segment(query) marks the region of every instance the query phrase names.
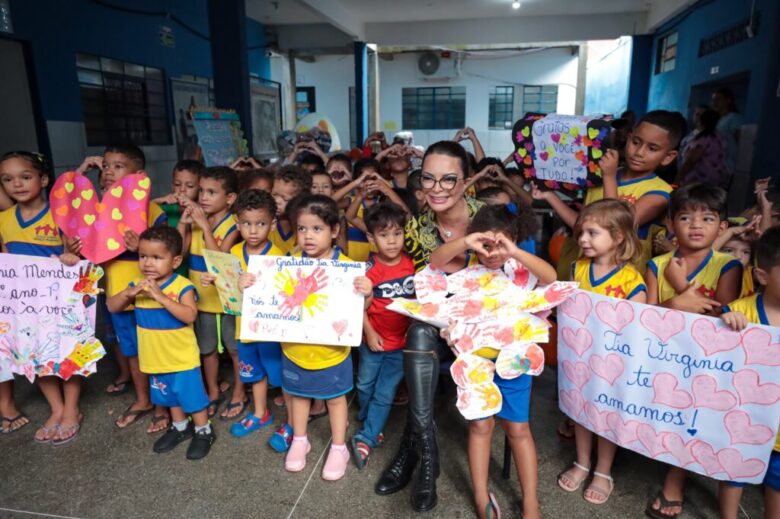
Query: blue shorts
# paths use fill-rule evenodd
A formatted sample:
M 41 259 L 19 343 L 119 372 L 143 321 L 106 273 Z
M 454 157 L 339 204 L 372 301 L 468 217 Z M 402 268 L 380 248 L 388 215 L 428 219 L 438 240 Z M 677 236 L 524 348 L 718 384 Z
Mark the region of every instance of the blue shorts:
M 351 353 L 344 361 L 332 367 L 316 370 L 308 370 L 295 364 L 284 355 L 282 357 L 282 387 L 285 392 L 295 396 L 327 400 L 342 396 L 353 389 L 353 372 Z
M 769 460 L 769 465 L 762 484 L 776 491 L 780 492 L 780 452 L 773 450 Z M 728 481 L 727 484 L 734 487 L 744 487 L 748 485 L 748 483 L 736 482 Z
M 498 387 L 502 396 L 502 410 L 495 416 L 510 422 L 523 423 L 527 423 L 529 419 L 530 398 L 532 382 L 532 377 L 528 375 L 522 375 L 516 378 L 507 380 L 502 378 L 496 372 L 494 381 Z
M 202 377 L 200 366 L 186 371 L 161 374 L 153 374 L 149 376 L 150 384 L 151 401 L 156 405 L 167 407 L 180 407 L 185 413 L 189 414 L 201 411 L 207 408 L 209 403 Z
M 239 373 L 241 381 L 245 383 L 252 383 L 262 381 L 266 376 L 271 387 L 280 387 L 282 384 L 281 369 L 281 359 L 282 355 L 280 342 L 247 342 L 237 341 L 238 356 L 239 362 Z
M 138 348 L 137 333 L 135 313 L 132 310 L 115 313 L 110 313 L 112 323 L 122 354 L 127 357 L 138 357 Z

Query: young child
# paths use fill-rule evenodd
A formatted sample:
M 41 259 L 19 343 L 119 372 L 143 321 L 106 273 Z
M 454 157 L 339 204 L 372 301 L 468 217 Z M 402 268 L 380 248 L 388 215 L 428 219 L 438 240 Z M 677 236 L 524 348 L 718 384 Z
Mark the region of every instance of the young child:
M 281 387 L 281 345 L 277 342 L 245 342 L 240 340 L 241 320 L 236 317 L 236 336 L 238 347 L 239 371 L 242 382 L 252 385 L 252 394 L 254 402 L 254 414 L 249 414 L 242 420 L 233 424 L 230 431 L 233 436 L 240 438 L 244 437 L 271 424 L 273 417 L 266 404 L 268 386 Z M 243 272 L 240 277 L 239 286 L 243 290 L 253 285 L 256 280 L 255 276 L 246 272 L 250 256 L 255 255 L 281 256 L 285 255 L 267 238 L 276 219 L 276 203 L 268 192 L 253 189 L 241 192 L 234 206 L 234 213 L 238 221 L 238 229 L 244 241 L 232 246 L 231 253 L 239 259 Z
M 573 232 L 581 250 L 581 257 L 572 266 L 571 280 L 579 282 L 581 289 L 599 294 L 642 303 L 646 303 L 647 289 L 642 276 L 632 263 L 641 253 L 641 245 L 636 234 L 636 226 L 632 208 L 626 202 L 605 199 L 586 206 L 580 213 Z M 611 470 L 617 446 L 602 436 L 597 436 L 597 459 L 592 481 L 583 494 L 584 500 L 597 505 L 604 504 L 609 498 L 614 488 Z M 591 458 L 594 433 L 579 424 L 575 424 L 574 429 L 576 448 L 576 460 L 571 468 L 558 476 L 558 485 L 567 492 L 576 492 L 591 472 Z
M 508 192 L 499 187 L 488 187 L 477 192 L 475 197 L 489 205 L 506 205 L 510 210 L 518 219 L 522 235 L 528 237 L 522 242 L 517 244 L 518 248 L 522 249 L 531 254 L 536 254 L 536 243 L 533 237 L 539 229 L 539 223 L 537 218 L 530 206 L 521 201 L 519 205 L 512 200 Z
M 555 269 L 542 259 L 517 248 L 516 243 L 525 239 L 520 233 L 516 218 L 506 206 L 485 206 L 477 212 L 468 228 L 468 236 L 448 242 L 436 249 L 431 256 L 431 265 L 443 269 L 455 258 L 470 251 L 475 252 L 480 263 L 489 269 L 501 269 L 508 260 L 513 260 L 523 265 L 544 284 L 552 283 L 556 277 Z M 511 447 L 523 495 L 523 518 L 540 518 L 537 490 L 538 482 L 538 470 L 535 443 L 528 423 L 531 386 L 531 377 L 525 375 L 506 381 L 496 374 L 494 380 L 503 397 L 503 408 L 496 416 L 500 420 Z M 495 497 L 488 491 L 488 477 L 492 437 L 495 421 L 492 416 L 486 419 L 471 421 L 469 425 L 469 465 L 477 513 L 480 518 L 501 516 Z M 475 353 L 490 360 L 498 357 L 498 350 L 484 348 Z
M 307 435 L 311 399 L 326 399 L 331 426 L 332 444 L 322 472 L 323 479 L 333 481 L 340 479 L 344 476 L 349 458 L 349 453 L 346 446 L 347 410 L 346 394 L 352 389 L 352 365 L 350 347 L 287 343 L 282 343 L 282 388 L 293 397 L 290 408 L 294 435 L 285 460 L 285 469 L 291 472 L 301 472 L 305 467 L 307 454 L 311 448 Z M 333 200 L 322 195 L 307 195 L 298 200 L 290 214 L 291 220 L 295 225 L 297 241 L 302 250 L 293 256 L 320 259 L 337 259 L 348 262 L 352 260 L 333 247 L 333 241 L 338 234 L 339 218 L 337 205 Z M 361 276 L 355 279 L 355 289 L 366 297 L 366 307 L 370 300 L 372 286 L 368 278 Z
M 731 256 L 712 249 L 713 244 L 719 235 L 725 231 L 726 192 L 720 188 L 694 183 L 680 188 L 672 194 L 670 209 L 673 230 L 678 242 L 678 249 L 653 259 L 649 262 L 645 278 L 647 283 L 647 303 L 694 313 L 719 315 L 722 306 L 736 299 L 740 290 L 742 271 L 741 262 Z M 666 519 L 679 515 L 682 510 L 683 489 L 686 475 L 685 470 L 677 467 L 671 467 L 667 473 L 663 488 L 647 506 L 646 513 L 655 519 Z
M 271 230 L 270 238 L 273 244 L 285 254 L 289 253 L 295 245 L 296 234 L 291 223 L 286 214 L 286 209 L 288 202 L 300 195 L 311 191 L 312 185 L 312 179 L 311 174 L 296 166 L 283 166 L 275 175 L 272 194 L 276 203 L 277 211 L 276 217 L 277 221 L 275 228 Z
M 358 420 L 363 422 L 362 428 L 351 438 L 351 445 L 356 465 L 360 469 L 365 467 L 372 451 L 377 446 L 391 408 L 397 388 L 403 377 L 403 350 L 409 319 L 386 308 L 396 297 L 413 298 L 415 268 L 410 258 L 403 253 L 404 226 L 407 214 L 402 208 L 390 202 L 382 202 L 369 208 L 365 216 L 368 239 L 377 250 L 370 258 L 370 266 L 366 275 L 373 285 L 373 296 L 363 321 L 364 341 L 360 348 L 360 359 L 357 384 L 359 407 Z
M 780 227 L 773 227 L 766 231 L 757 242 L 756 249 L 757 267 L 754 272 L 763 289 L 761 293 L 742 298 L 723 308 L 722 320 L 734 330 L 741 331 L 750 323 L 774 326 L 780 326 Z M 780 517 L 780 433 L 779 431 L 770 460 L 768 469 L 763 482 L 764 488 L 764 517 L 771 518 Z M 720 482 L 719 489 L 721 519 L 736 519 L 739 515 L 739 504 L 745 484 L 726 482 Z
M 729 221 L 729 226 L 726 230 L 716 241 L 712 248 L 723 253 L 728 254 L 738 259 L 742 265 L 743 269 L 742 283 L 739 297 L 743 298 L 751 295 L 755 292 L 754 271 L 751 263 L 753 246 L 760 231 L 759 230 L 761 216 L 755 216 L 751 221 L 743 225 L 732 225 Z
M 272 192 L 274 181 L 274 174 L 265 169 L 251 169 L 239 172 L 239 192 L 241 193 L 250 189 L 256 189 L 270 193 Z
M 607 150 L 600 162 L 604 185 L 586 190 L 585 206 L 603 198 L 622 199 L 634 206 L 638 233 L 643 245 L 643 252 L 637 264 L 641 269 L 652 256 L 652 240 L 656 229 L 663 227 L 659 219 L 666 213 L 672 187 L 656 175 L 656 170 L 673 162 L 677 155 L 676 149 L 682 134 L 679 119 L 674 113 L 663 110 L 655 110 L 647 113 L 639 122 L 631 134 L 625 146 L 626 167 L 618 170 L 618 150 Z M 536 199 L 546 200 L 565 224 L 571 228 L 575 224 L 578 212 L 567 205 L 552 191 L 541 191 L 534 187 L 531 195 Z M 578 254 L 577 243 L 568 238 L 564 243 L 558 265 L 558 277 L 562 280 L 569 279 L 569 266 Z
M 218 379 L 219 365 L 218 351 L 220 343 L 228 349 L 233 365 L 234 384 L 231 399 L 220 415 L 220 419 L 232 419 L 242 414 L 246 409 L 248 402 L 244 386 L 240 379 L 235 338 L 235 317 L 224 313 L 214 282 L 215 276 L 207 272 L 203 251 L 205 249 L 228 253 L 239 237 L 233 214 L 229 211 L 237 196 L 238 184 L 236 172 L 227 167 L 209 167 L 200 175 L 198 204 L 185 200 L 185 210 L 180 221 L 178 228 L 184 239 L 184 245 L 189 252 L 190 276 L 198 291 L 198 315 L 195 325 L 209 400 L 208 417 L 214 416 L 223 400 L 220 392 Z
M 192 438 L 186 454 L 187 459 L 196 460 L 206 456 L 216 438 L 207 417 L 208 400 L 201 375 L 197 341 L 193 327 L 197 314 L 197 292 L 190 281 L 174 272 L 182 260 L 183 239 L 177 230 L 166 226 L 149 228 L 140 235 L 138 252 L 141 277 L 131 281 L 125 289 L 109 298 L 107 304 L 111 312 L 120 312 L 134 304 L 136 313 L 140 370 L 149 375 L 152 403 L 170 408 L 172 424 L 166 433 L 155 441 L 153 448 L 155 453 L 167 453 L 185 440 Z M 191 416 L 193 426 L 189 423 L 187 415 Z
M 73 266 L 79 258 L 69 253 L 64 253 L 63 240 L 53 218 L 45 193 L 51 177 L 51 168 L 46 158 L 37 153 L 18 151 L 7 153 L 0 158 L 0 185 L 16 204 L 0 213 L 0 245 L 3 253 L 43 257 L 59 256 L 62 262 Z M 80 425 L 79 399 L 81 388 L 81 377 L 74 376 L 65 382 L 56 376 L 44 376 L 36 379 L 51 409 L 51 415 L 35 434 L 35 441 L 42 443 L 63 444 L 77 437 Z M 13 432 L 29 424 L 29 420 L 17 407 L 14 398 L 14 383 L 12 374 L 10 379 L 0 381 L 0 413 L 3 434 Z
M 316 194 L 321 194 L 329 197 L 333 197 L 333 183 L 329 174 L 324 170 L 316 170 L 311 173 L 312 183 L 311 193 Z
M 116 355 L 119 373 L 114 383 L 105 390 L 110 393 L 121 392 L 123 384 L 127 384 L 131 379 L 135 392 L 135 401 L 131 403 L 114 423 L 119 428 L 125 428 L 152 411 L 154 407 L 150 401 L 148 377 L 139 370 L 136 320 L 132 305 L 122 311 L 110 313 L 112 324 L 118 340 Z M 145 157 L 141 149 L 132 144 L 108 145 L 102 157 L 87 157 L 76 171 L 85 172 L 92 167 L 101 168 L 101 180 L 105 190 L 109 189 L 124 176 L 144 171 Z M 103 265 L 106 283 L 106 298 L 114 296 L 127 287 L 130 282 L 140 276 L 137 251 L 139 236 L 131 230 L 127 230 L 124 235 L 124 241 L 127 251 Z M 167 217 L 158 204 L 150 202 L 148 212 L 148 223 L 150 227 L 166 224 Z M 168 419 L 168 413 L 159 407 L 155 412 L 147 432 L 155 432 L 160 422 Z M 81 247 L 80 237 L 68 241 L 68 249 L 77 254 Z
M 425 208 L 426 204 L 425 195 L 422 187 L 421 180 L 422 173 L 421 169 L 416 169 L 410 173 L 407 182 L 407 188 L 412 194 L 416 200 L 417 204 L 415 215 L 417 215 Z

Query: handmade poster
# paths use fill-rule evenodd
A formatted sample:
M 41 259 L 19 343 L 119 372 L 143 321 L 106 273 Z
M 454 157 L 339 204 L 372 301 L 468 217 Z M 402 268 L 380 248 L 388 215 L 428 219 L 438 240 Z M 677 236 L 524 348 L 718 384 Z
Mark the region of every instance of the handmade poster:
M 596 116 L 586 116 L 551 114 L 530 114 L 515 123 L 512 134 L 515 151 L 514 159 L 523 172 L 526 178 L 535 179 L 540 185 L 549 189 L 574 191 L 590 187 L 601 185 L 601 171 L 598 162 L 606 151 L 610 128 L 610 122 Z
M 546 287 L 536 288 L 537 280 L 523 265 L 510 259 L 501 270 L 492 270 L 478 264 L 448 276 L 430 265 L 415 275 L 415 290 L 419 300 L 395 300 L 386 308 L 441 328 L 458 354 L 450 369 L 453 379 L 458 387 L 457 407 L 463 416 L 470 420 L 488 417 L 500 412 L 503 403 L 500 391 L 494 380 L 495 372 L 505 379 L 512 379 L 524 375 L 540 375 L 544 366 L 544 351 L 537 345 L 548 341 L 550 324 L 546 319 L 550 309 L 564 301 L 577 287 L 576 283 L 554 283 Z M 487 359 L 478 353 L 497 352 L 495 360 Z
M 95 305 L 98 292 L 97 284 L 103 273 L 101 268 L 87 262 L 71 267 L 65 266 L 57 259 L 6 254 L 0 254 L 0 381 L 9 380 L 15 374 L 23 375 L 32 382 L 36 376 L 56 375 L 66 380 L 73 375 L 88 376 L 96 371 L 96 363 L 105 353 L 102 344 L 95 337 Z
M 204 249 L 203 253 L 208 272 L 216 276 L 215 285 L 225 313 L 233 315 L 241 315 L 242 295 L 238 285 L 238 279 L 241 272 L 241 265 L 239 260 L 232 254 Z
M 248 155 L 248 148 L 242 132 L 239 115 L 232 111 L 209 108 L 191 110 L 192 117 L 203 159 L 207 167 L 218 166 L 228 166 L 238 158 Z
M 139 234 L 147 228 L 147 215 L 151 184 L 149 177 L 144 173 L 126 175 L 105 192 L 101 201 L 99 192 L 85 175 L 75 172 L 68 172 L 61 175 L 54 184 L 50 197 L 50 205 L 54 220 L 67 238 L 79 236 L 83 245 L 80 253 L 93 263 L 99 264 L 118 256 L 126 250 L 124 243 L 124 233 L 129 229 Z
M 242 341 L 271 341 L 340 346 L 359 346 L 361 342 L 364 310 L 364 296 L 355 292 L 354 278 L 365 275 L 366 263 L 282 256 L 250 256 L 247 271 L 257 276 L 256 284 L 244 290 L 240 336 Z
M 717 479 L 753 483 L 761 483 L 776 439 L 780 411 L 780 328 L 752 325 L 742 332 L 731 331 L 720 319 L 655 307 L 579 291 L 558 312 L 558 351 L 560 408 L 575 421 L 621 446 L 658 460 Z

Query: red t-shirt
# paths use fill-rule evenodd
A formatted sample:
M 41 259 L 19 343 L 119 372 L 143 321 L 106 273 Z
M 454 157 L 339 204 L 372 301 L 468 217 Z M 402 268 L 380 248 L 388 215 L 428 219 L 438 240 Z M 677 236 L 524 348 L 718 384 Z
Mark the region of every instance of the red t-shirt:
M 408 318 L 386 308 L 394 298 L 414 298 L 414 277 L 415 271 L 414 264 L 410 258 L 404 254 L 398 264 L 390 266 L 382 263 L 373 253 L 369 261 L 371 265 L 366 274 L 373 284 L 373 299 L 367 311 L 367 315 L 369 322 L 383 340 L 384 350 L 391 351 L 403 348 L 405 344 L 405 337 L 409 322 Z

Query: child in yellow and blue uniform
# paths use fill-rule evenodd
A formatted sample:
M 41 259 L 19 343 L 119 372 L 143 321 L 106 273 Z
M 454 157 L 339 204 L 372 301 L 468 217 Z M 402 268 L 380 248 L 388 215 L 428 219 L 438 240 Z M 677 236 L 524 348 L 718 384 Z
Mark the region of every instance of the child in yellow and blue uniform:
M 192 438 L 186 457 L 194 461 L 207 455 L 216 437 L 208 421 L 207 410 L 209 403 L 201 375 L 198 348 L 193 325 L 197 316 L 197 292 L 190 281 L 174 272 L 182 260 L 182 236 L 174 229 L 163 225 L 144 230 L 139 239 L 139 265 L 143 276 L 131 281 L 126 288 L 107 300 L 109 310 L 118 312 L 133 304 L 137 322 L 140 370 L 150 376 L 151 399 L 154 404 L 170 408 L 172 425 L 154 444 L 153 450 L 158 453 L 168 452 L 185 440 Z M 192 416 L 192 425 L 188 422 L 187 414 Z
M 189 266 L 190 278 L 197 288 L 199 296 L 198 305 L 198 317 L 195 325 L 210 403 L 209 416 L 216 414 L 223 399 L 219 392 L 218 372 L 219 368 L 218 351 L 223 344 L 229 352 L 233 365 L 234 385 L 230 401 L 219 418 L 230 419 L 243 414 L 248 404 L 244 386 L 239 376 L 234 316 L 225 314 L 216 288 L 213 283 L 216 277 L 208 271 L 202 251 L 209 250 L 228 253 L 239 237 L 236 227 L 235 218 L 230 209 L 236 198 L 238 189 L 238 180 L 236 172 L 227 167 L 210 167 L 201 173 L 199 180 L 199 203 L 183 200 L 186 206 L 178 227 L 189 250 Z
M 254 404 L 254 413 L 250 413 L 242 420 L 233 424 L 230 431 L 233 436 L 240 438 L 269 425 L 273 421 L 273 417 L 266 404 L 268 386 L 281 387 L 281 345 L 277 342 L 249 342 L 240 340 L 241 318 L 236 317 L 236 336 L 238 348 L 239 374 L 245 384 L 251 385 Z M 272 196 L 267 192 L 255 189 L 250 189 L 241 193 L 234 206 L 234 213 L 238 221 L 238 229 L 244 241 L 232 246 L 231 254 L 239 259 L 242 271 L 239 281 L 239 287 L 243 290 L 251 286 L 256 280 L 254 275 L 248 273 L 247 269 L 250 256 L 255 255 L 283 256 L 282 251 L 273 245 L 268 236 L 274 222 L 276 213 L 276 205 Z
M 491 205 L 480 208 L 469 226 L 467 236 L 443 244 L 432 253 L 430 260 L 432 266 L 443 269 L 464 252 L 475 251 L 479 262 L 487 268 L 496 270 L 504 268 L 505 263 L 510 260 L 526 267 L 530 273 L 538 278 L 540 284 L 548 284 L 554 281 L 556 276 L 555 269 L 545 261 L 517 247 L 515 243 L 523 241 L 528 237 L 521 233 L 520 219 L 506 205 Z M 538 496 L 531 490 L 537 487 L 537 467 L 535 443 L 528 423 L 532 376 L 523 375 L 512 379 L 503 379 L 497 372 L 493 378 L 502 396 L 502 407 L 496 417 L 500 419 L 512 448 L 524 496 L 524 515 L 538 514 Z M 495 425 L 495 418 L 491 416 L 485 419 L 471 421 L 469 425 L 469 464 L 476 507 L 487 516 L 497 513 L 495 500 L 491 498 L 488 488 L 488 477 L 493 430 Z M 496 349 L 484 347 L 474 353 L 484 358 L 495 360 L 500 352 Z M 543 354 L 536 361 L 535 368 L 543 362 Z M 490 250 L 490 255 L 485 254 L 485 250 Z
M 326 400 L 330 416 L 332 443 L 321 476 L 327 480 L 337 480 L 343 477 L 349 458 L 349 453 L 346 446 L 347 412 L 346 394 L 354 387 L 350 347 L 308 344 L 282 343 L 282 388 L 292 396 L 291 412 L 294 435 L 285 460 L 286 471 L 297 472 L 304 470 L 306 463 L 306 456 L 311 447 L 307 437 L 308 417 L 312 398 Z M 323 195 L 307 195 L 298 201 L 291 212 L 291 222 L 295 222 L 296 238 L 301 251 L 293 256 L 352 261 L 332 245 L 339 232 L 339 212 L 335 201 Z M 364 275 L 355 278 L 355 289 L 368 298 L 371 293 L 371 283 Z
M 286 212 L 288 202 L 300 195 L 309 193 L 312 187 L 312 179 L 311 174 L 295 165 L 291 165 L 282 167 L 275 175 L 271 194 L 277 205 L 276 223 L 269 236 L 274 245 L 286 255 L 295 247 L 296 237 L 295 230 Z
M 718 237 L 726 230 L 726 191 L 716 187 L 695 183 L 678 188 L 672 195 L 670 210 L 673 230 L 679 245 L 676 250 L 652 259 L 648 264 L 646 279 L 648 290 L 648 303 L 693 313 L 719 315 L 721 307 L 738 298 L 742 279 L 742 265 L 735 257 L 713 250 L 713 245 Z M 669 467 L 663 488 L 647 506 L 646 513 L 653 518 L 661 519 L 681 513 L 686 473 L 684 469 L 677 467 Z M 681 351 L 677 354 L 691 353 L 687 351 Z
M 750 323 L 772 326 L 780 326 L 780 267 L 780 227 L 773 227 L 763 233 L 756 246 L 756 256 L 757 262 L 756 275 L 763 288 L 763 292 L 742 298 L 727 305 L 723 309 L 722 319 L 733 329 L 740 331 Z M 764 488 L 765 517 L 778 517 L 780 513 L 780 432 L 779 430 L 769 461 L 769 465 L 763 482 Z M 737 517 L 744 484 L 732 482 L 720 482 L 719 499 L 722 517 Z

